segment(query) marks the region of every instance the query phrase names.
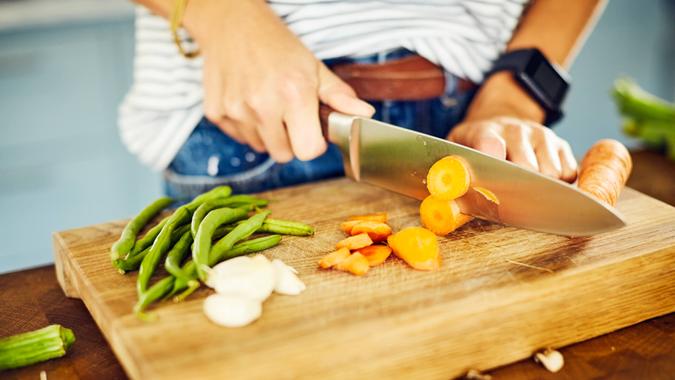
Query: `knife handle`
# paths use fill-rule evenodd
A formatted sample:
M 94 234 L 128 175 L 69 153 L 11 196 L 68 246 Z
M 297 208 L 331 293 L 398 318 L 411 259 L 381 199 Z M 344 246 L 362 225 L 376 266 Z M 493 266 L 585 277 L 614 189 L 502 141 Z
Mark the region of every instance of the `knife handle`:
M 616 140 L 608 139 L 603 139 L 594 144 L 587 152 L 582 161 L 579 174 L 578 187 L 597 199 L 609 205 L 614 206 L 630 174 L 632 167 L 632 161 L 629 153 L 625 146 Z

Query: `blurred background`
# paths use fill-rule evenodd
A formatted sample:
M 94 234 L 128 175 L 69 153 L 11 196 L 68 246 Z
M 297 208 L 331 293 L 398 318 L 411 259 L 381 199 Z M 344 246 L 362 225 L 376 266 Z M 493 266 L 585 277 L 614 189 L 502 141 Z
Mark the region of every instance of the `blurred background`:
M 116 125 L 117 107 L 131 83 L 133 50 L 133 8 L 130 2 L 119 0 L 0 0 L 0 184 L 0 273 L 52 262 L 51 232 L 129 217 L 161 193 L 161 176 L 140 165 L 121 145 Z M 639 143 L 621 133 L 619 115 L 609 95 L 614 79 L 623 74 L 631 76 L 645 89 L 667 100 L 675 99 L 675 0 L 615 0 L 610 3 L 572 68 L 573 86 L 566 103 L 567 117 L 555 130 L 570 142 L 579 156 L 596 140 L 606 137 L 617 138 L 632 148 Z

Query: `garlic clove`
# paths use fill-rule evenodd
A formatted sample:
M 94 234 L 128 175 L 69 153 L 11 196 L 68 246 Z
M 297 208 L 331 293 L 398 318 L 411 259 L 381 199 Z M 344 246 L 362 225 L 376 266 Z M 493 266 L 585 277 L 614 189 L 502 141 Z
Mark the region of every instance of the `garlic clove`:
M 549 371 L 554 373 L 559 371 L 563 367 L 564 363 L 564 358 L 562 354 L 558 351 L 549 348 L 543 351 L 536 353 L 534 357 L 535 361 L 540 363 Z
M 219 325 L 227 327 L 241 327 L 249 324 L 259 318 L 262 312 L 262 307 L 261 302 L 247 298 L 232 295 L 214 294 L 206 298 L 203 305 L 204 312 L 209 320 Z
M 270 261 L 264 255 L 257 255 L 253 257 L 238 257 L 221 263 L 213 268 L 214 277 L 209 277 L 210 281 L 217 293 L 222 294 L 228 294 L 250 298 L 254 300 L 263 301 L 271 294 L 274 289 L 276 278 L 274 268 Z
M 276 281 L 274 289 L 276 293 L 287 295 L 297 295 L 304 291 L 306 287 L 304 283 L 296 276 L 297 271 L 293 268 L 289 266 L 279 259 L 273 259 L 272 264 L 276 273 Z

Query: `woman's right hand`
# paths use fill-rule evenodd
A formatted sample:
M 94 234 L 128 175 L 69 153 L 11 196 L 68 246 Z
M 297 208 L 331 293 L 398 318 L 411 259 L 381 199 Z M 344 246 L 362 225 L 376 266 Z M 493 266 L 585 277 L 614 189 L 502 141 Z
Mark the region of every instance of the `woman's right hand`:
M 358 98 L 352 89 L 335 75 L 313 55 L 262 0 L 230 1 L 193 0 L 188 4 L 184 24 L 197 43 L 204 58 L 203 84 L 204 88 L 204 109 L 206 117 L 238 142 L 250 145 L 257 152 L 268 152 L 276 162 L 287 162 L 295 157 L 301 160 L 310 160 L 322 154 L 327 146 L 321 131 L 319 119 L 319 101 L 340 112 L 370 117 L 374 112 L 373 107 Z

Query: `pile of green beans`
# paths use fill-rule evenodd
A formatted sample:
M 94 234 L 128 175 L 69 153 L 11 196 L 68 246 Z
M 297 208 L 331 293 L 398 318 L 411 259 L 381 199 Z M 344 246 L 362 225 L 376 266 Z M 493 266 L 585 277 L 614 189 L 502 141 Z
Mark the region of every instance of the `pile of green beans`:
M 172 297 L 176 302 L 181 301 L 194 292 L 207 277 L 209 268 L 222 261 L 274 247 L 280 243 L 281 235 L 310 236 L 315 232 L 312 227 L 302 223 L 268 218 L 271 212 L 260 210 L 268 205 L 268 201 L 251 195 L 232 195 L 231 187 L 221 186 L 195 197 L 192 201 L 175 209 L 172 213 L 161 220 L 141 237 L 137 237 L 147 224 L 174 201 L 170 198 L 164 197 L 157 200 L 144 209 L 126 225 L 120 238 L 111 249 L 111 257 L 114 267 L 122 274 L 138 270 L 137 285 L 138 300 L 133 310 L 140 318 L 148 318 L 143 312 L 155 302 Z M 151 284 L 152 279 L 162 261 L 168 275 Z M 266 234 L 251 238 L 255 234 Z

